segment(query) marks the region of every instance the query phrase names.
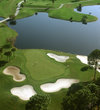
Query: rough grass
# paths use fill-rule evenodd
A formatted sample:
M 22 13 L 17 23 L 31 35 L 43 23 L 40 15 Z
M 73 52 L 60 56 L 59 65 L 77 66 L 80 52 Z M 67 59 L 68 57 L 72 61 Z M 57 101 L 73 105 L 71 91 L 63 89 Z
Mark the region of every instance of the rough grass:
M 6 25 L 2 23 L 0 23 L 0 47 L 4 45 L 6 43 L 6 39 L 10 37 L 17 37 L 18 34 L 13 30 Z M 1 41 L 1 39 L 2 39 L 2 40 Z
M 2 67 L 0 67 L 0 110 L 25 110 L 25 105 L 27 101 L 23 101 L 18 98 L 17 96 L 13 96 L 10 91 L 13 87 L 19 87 L 28 84 L 32 85 L 37 93 L 39 93 L 44 92 L 40 89 L 40 85 L 46 83 L 51 82 L 55 82 L 57 79 L 62 78 L 73 78 L 78 79 L 82 82 L 86 82 L 92 80 L 94 75 L 94 70 L 90 69 L 89 69 L 86 71 L 81 71 L 82 68 L 86 66 L 86 65 L 81 63 L 79 59 L 77 59 L 75 55 L 60 52 L 48 50 L 38 50 L 32 49 L 22 50 L 18 49 L 16 52 L 16 58 L 11 57 L 10 60 L 11 61 L 7 63 Z M 46 11 L 50 14 L 49 15 L 56 18 L 61 17 L 58 19 L 68 19 L 70 18 L 69 17 L 73 15 L 75 20 L 76 20 L 75 15 L 79 16 L 80 19 L 82 15 L 80 13 L 80 15 L 73 11 L 73 8 L 77 6 L 78 4 L 75 5 L 71 4 L 69 5 L 65 4 L 62 9 L 58 10 L 52 10 Z M 0 16 L 7 17 L 15 12 L 16 6 L 15 8 L 16 4 L 17 3 L 21 0 L 12 0 L 5 1 L 7 0 L 3 0 L 0 4 Z M 27 79 L 21 82 L 15 82 L 12 77 L 12 76 L 5 75 L 4 76 L 3 71 L 7 66 L 17 66 L 21 69 L 21 73 L 25 74 Z M 51 93 L 50 95 L 52 99 L 51 103 L 48 110 L 61 110 L 61 104 L 60 106 L 63 97 L 66 93 L 68 89 L 63 89 L 60 91 L 55 93 Z M 4 24 L 2 24 L 4 23 L 0 24 L 0 46 L 4 45 L 6 40 L 6 38 L 14 36 L 15 38 L 17 35 L 17 33 L 13 30 L 9 28 Z M 54 53 L 58 55 L 65 55 L 71 57 L 64 63 L 60 63 L 51 58 L 50 59 L 47 55 L 47 53 Z M 23 8 L 20 12 L 18 18 L 22 18 L 24 17 L 33 15 L 36 12 L 44 11 L 45 10 L 27 9 Z M 95 1 L 87 2 L 87 5 L 91 5 L 99 3 L 99 0 L 93 0 Z M 66 0 L 60 1 L 62 0 L 58 0 L 54 2 L 57 3 L 65 3 L 66 1 Z M 4 58 L 0 58 L 0 61 L 4 60 L 6 61 L 7 59 L 5 55 Z M 93 20 L 95 17 L 92 16 L 91 18 L 91 15 L 89 19 Z M 68 64 L 70 68 L 66 69 L 65 69 Z M 97 71 L 97 77 L 99 77 L 99 73 Z M 37 65 L 33 66 L 34 65 L 37 60 Z M 44 1 L 48 3 L 52 1 Z M 68 18 L 65 17 L 67 13 Z M 86 5 L 85 1 L 83 4 L 84 5 Z M 69 4 L 70 0 L 67 0 Z M 5 48 L 4 51 L 8 51 Z M 72 14 L 68 12 L 73 12 Z M 10 49 L 12 48 L 8 49 L 8 50 L 12 50 Z M 56 16 L 53 15 L 57 14 L 56 15 Z M 62 16 L 57 16 L 60 15 Z M 39 0 L 41 1 L 43 0 Z M 9 3 L 9 7 L 8 5 Z
M 22 0 L 2 0 L 0 3 L 0 16 L 4 17 L 5 18 L 9 16 L 10 15 L 11 15 L 15 14 L 16 8 L 17 7 L 16 3 L 20 2 Z

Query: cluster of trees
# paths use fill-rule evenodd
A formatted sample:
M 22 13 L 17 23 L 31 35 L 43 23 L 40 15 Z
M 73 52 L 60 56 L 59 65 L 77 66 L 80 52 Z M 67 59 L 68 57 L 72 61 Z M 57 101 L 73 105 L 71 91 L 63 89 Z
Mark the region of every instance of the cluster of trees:
M 3 58 L 3 53 L 4 53 L 5 56 L 7 56 L 7 60 L 10 61 L 10 57 L 12 56 L 12 52 L 13 54 L 14 59 L 15 58 L 15 54 L 16 48 L 13 48 L 9 51 L 2 52 L 4 51 L 3 50 L 2 46 L 0 49 L 0 54 L 1 58 Z
M 28 102 L 26 103 L 25 108 L 27 110 L 47 110 L 49 105 L 51 101 L 51 97 L 47 94 L 37 94 L 33 96 L 32 96 Z
M 95 71 L 94 76 L 94 78 L 92 82 L 88 84 L 87 83 L 85 84 L 83 83 L 75 84 L 73 89 L 69 89 L 69 90 L 66 95 L 63 99 L 62 104 L 62 110 L 95 110 L 96 107 L 98 109 L 96 110 L 100 110 L 100 79 L 99 77 L 96 81 L 96 73 L 98 66 L 99 68 L 99 63 L 97 62 L 100 62 L 100 50 L 96 49 L 95 50 L 91 52 L 88 56 L 88 63 L 89 65 L 94 67 Z
M 62 104 L 62 110 L 95 110 L 93 109 L 98 108 L 98 110 L 99 110 L 100 106 L 99 108 L 100 104 L 100 86 L 95 84 L 96 83 L 90 83 L 86 86 L 83 86 L 82 89 L 75 91 L 77 92 L 71 93 L 69 91 L 63 99 Z

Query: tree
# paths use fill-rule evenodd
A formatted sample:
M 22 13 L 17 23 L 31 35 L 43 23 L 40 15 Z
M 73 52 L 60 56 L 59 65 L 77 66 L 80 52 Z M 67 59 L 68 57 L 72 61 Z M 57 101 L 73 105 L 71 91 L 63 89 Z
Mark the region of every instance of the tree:
M 54 3 L 54 1 L 56 0 L 52 0 L 53 5 Z
M 50 105 L 51 100 L 50 96 L 46 94 L 37 94 L 33 96 L 32 96 L 29 101 L 30 102 L 26 103 L 25 109 L 28 110 L 47 110 L 49 103 Z
M 11 50 L 13 53 L 14 58 L 15 58 L 15 54 L 16 48 L 12 48 Z
M 1 57 L 3 57 L 2 52 L 3 54 L 3 48 L 0 48 L 0 53 Z
M 92 94 L 95 94 L 95 98 L 96 97 L 99 99 L 95 102 L 96 101 L 93 102 L 92 100 L 91 107 L 91 108 L 95 108 L 93 107 L 98 106 L 99 109 L 100 101 L 100 86 L 99 86 L 94 83 L 91 83 L 87 85 L 87 89 L 88 87 Z
M 80 3 L 78 7 L 77 6 L 77 11 L 81 11 L 80 12 L 82 11 L 82 7 Z
M 7 51 L 3 54 L 7 56 L 8 61 L 10 61 L 10 56 L 11 58 L 12 52 L 11 51 Z
M 96 77 L 96 72 L 98 65 L 99 60 L 100 62 L 100 50 L 96 49 L 95 50 L 91 52 L 88 56 L 88 64 L 90 65 L 94 65 L 95 70 L 94 77 L 94 82 Z
M 9 15 L 10 20 L 14 20 L 15 19 L 15 15 Z
M 62 108 L 64 110 L 86 110 L 91 106 L 89 105 L 93 102 L 96 102 L 98 99 L 94 94 L 93 95 L 89 89 L 82 89 L 78 91 L 74 94 L 69 95 L 71 96 L 67 96 L 63 99 Z
M 86 22 L 87 16 L 83 16 L 81 20 L 83 24 L 87 24 L 87 20 Z

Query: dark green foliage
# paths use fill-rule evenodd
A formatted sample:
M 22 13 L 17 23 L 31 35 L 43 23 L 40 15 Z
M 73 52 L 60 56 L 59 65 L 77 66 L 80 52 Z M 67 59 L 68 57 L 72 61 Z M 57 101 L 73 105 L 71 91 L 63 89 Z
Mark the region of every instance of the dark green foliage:
M 8 62 L 3 60 L 1 61 L 0 62 L 0 67 L 2 67 Z
M 50 96 L 46 94 L 36 94 L 36 95 L 31 97 L 28 103 L 26 104 L 25 109 L 28 110 L 47 110 L 49 103 L 50 105 L 51 100 Z
M 99 106 L 100 101 L 99 103 L 100 95 L 100 87 L 97 85 L 93 83 L 88 84 L 87 86 L 83 86 L 82 89 L 79 90 L 74 93 L 68 94 L 70 95 L 67 94 L 63 99 L 62 106 L 62 110 L 87 110 L 91 109 L 91 110 L 97 106 L 98 104 Z
M 81 0 L 73 0 L 70 2 L 79 2 Z
M 82 11 L 82 7 L 80 3 L 78 7 L 77 6 L 77 11 L 81 12 Z
M 12 48 L 11 50 L 13 53 L 14 58 L 15 58 L 15 54 L 16 48 Z
M 5 43 L 2 47 L 2 48 L 7 49 L 12 47 L 12 45 L 8 43 L 6 45 Z
M 72 17 L 68 20 L 70 20 L 71 23 L 73 18 L 74 17 Z
M 10 56 L 11 58 L 12 52 L 11 51 L 7 51 L 3 54 L 7 56 L 8 61 L 10 61 Z
M 95 82 L 96 85 L 100 86 L 100 77 L 98 78 L 97 79 Z
M 15 19 L 15 15 L 9 15 L 10 20 L 14 20 Z
M 81 20 L 83 24 L 87 24 L 87 20 L 86 22 L 87 16 L 83 16 Z
M 0 48 L 0 54 L 2 59 L 3 57 L 2 52 L 3 54 L 3 48 Z
M 91 52 L 88 56 L 88 64 L 91 65 L 95 65 L 95 70 L 94 79 L 95 81 L 96 74 L 96 70 L 98 67 L 98 63 L 100 59 L 100 50 L 96 49 L 95 50 Z
M 21 5 L 22 9 L 24 6 L 22 3 Z
M 72 93 L 73 94 L 79 90 L 82 89 L 85 84 L 86 83 L 78 82 L 80 83 L 72 84 L 71 88 L 70 86 L 69 88 L 69 92 L 68 90 L 67 95 L 70 95 Z

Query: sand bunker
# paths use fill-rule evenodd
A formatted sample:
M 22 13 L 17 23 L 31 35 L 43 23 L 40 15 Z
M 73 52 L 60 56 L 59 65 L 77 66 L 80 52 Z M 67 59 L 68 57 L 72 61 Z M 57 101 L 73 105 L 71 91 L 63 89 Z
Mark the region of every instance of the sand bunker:
M 88 64 L 87 56 L 78 55 L 76 56 L 79 60 L 80 59 L 81 62 L 85 64 Z
M 51 53 L 46 54 L 51 58 L 54 58 L 56 61 L 61 62 L 65 62 L 68 58 L 69 60 L 69 56 L 62 56 Z
M 76 56 L 79 60 L 80 59 L 81 62 L 88 65 L 88 61 L 87 56 L 78 55 Z M 97 71 L 100 72 L 100 69 L 97 68 Z M 98 62 L 98 65 L 100 65 L 100 62 Z M 94 67 L 94 65 L 90 65 L 93 67 Z
M 16 87 L 11 89 L 11 93 L 14 95 L 18 96 L 21 100 L 29 100 L 31 96 L 35 95 L 36 94 L 37 94 L 31 85 L 25 85 L 21 87 Z
M 54 83 L 49 83 L 41 85 L 40 88 L 45 92 L 50 92 L 48 93 L 52 92 L 56 92 L 62 89 L 63 88 L 68 88 L 72 85 L 71 84 L 80 82 L 78 81 L 80 80 L 72 79 L 59 79 Z
M 18 82 L 22 81 L 26 79 L 26 76 L 24 74 L 20 74 L 20 69 L 18 67 L 12 66 L 8 66 L 10 67 L 5 68 L 3 72 L 4 74 L 8 75 L 12 75 L 13 76 L 13 80 L 18 81 Z

